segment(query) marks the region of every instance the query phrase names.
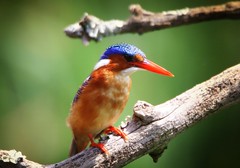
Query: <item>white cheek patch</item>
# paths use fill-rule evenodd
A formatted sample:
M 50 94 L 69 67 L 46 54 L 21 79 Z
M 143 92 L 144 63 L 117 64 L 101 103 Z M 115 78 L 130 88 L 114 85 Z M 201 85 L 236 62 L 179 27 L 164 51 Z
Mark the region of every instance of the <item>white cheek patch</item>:
M 110 63 L 110 59 L 103 59 L 101 60 L 95 65 L 94 70 L 99 69 L 101 67 Z

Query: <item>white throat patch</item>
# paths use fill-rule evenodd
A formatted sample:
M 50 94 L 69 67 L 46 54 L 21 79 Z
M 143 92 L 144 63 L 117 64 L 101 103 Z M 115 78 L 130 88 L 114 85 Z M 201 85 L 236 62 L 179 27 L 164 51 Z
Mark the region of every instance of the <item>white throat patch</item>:
M 138 68 L 139 67 L 131 67 L 129 68 L 128 68 L 124 70 L 121 71 L 122 74 L 126 76 L 128 76 L 135 72 L 142 69 Z
M 99 69 L 101 67 L 110 63 L 110 59 L 103 59 L 101 60 L 95 65 L 94 70 Z

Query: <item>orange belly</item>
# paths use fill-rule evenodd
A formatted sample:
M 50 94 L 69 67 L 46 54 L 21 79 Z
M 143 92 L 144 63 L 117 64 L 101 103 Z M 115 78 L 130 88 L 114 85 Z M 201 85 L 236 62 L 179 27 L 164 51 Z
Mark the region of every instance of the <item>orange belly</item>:
M 71 128 L 77 145 L 79 149 L 78 152 L 84 149 L 79 148 L 85 148 L 87 143 L 89 142 L 87 135 L 91 133 L 94 137 L 102 131 L 108 127 L 113 125 L 117 120 L 122 112 L 125 106 L 128 99 L 131 82 L 129 77 L 122 79 L 114 75 L 112 79 L 109 73 L 106 79 L 101 74 L 101 79 L 94 77 L 89 81 L 80 94 L 78 99 L 72 104 L 71 112 L 68 118 L 68 124 Z

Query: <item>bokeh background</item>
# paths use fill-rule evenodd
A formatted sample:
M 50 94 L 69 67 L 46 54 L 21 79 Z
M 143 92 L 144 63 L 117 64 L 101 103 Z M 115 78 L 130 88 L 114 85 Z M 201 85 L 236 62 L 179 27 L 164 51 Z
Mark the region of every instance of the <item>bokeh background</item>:
M 168 69 L 175 74 L 175 78 L 167 78 L 143 71 L 136 73 L 132 76 L 133 84 L 129 101 L 121 117 L 116 125 L 128 115 L 132 115 L 132 108 L 137 100 L 144 100 L 154 104 L 158 104 L 170 99 L 227 68 L 240 62 L 240 20 L 222 20 L 206 22 L 146 33 L 142 35 L 128 34 L 105 38 L 99 43 L 92 42 L 86 47 L 78 40 L 68 38 L 63 32 L 64 28 L 70 24 L 78 21 L 85 12 L 92 14 L 106 20 L 113 19 L 125 19 L 129 18 L 128 6 L 133 3 L 140 3 L 145 9 L 156 12 L 192 7 L 212 5 L 227 2 L 218 0 L 213 1 L 207 0 L 162 1 L 156 0 L 142 1 L 116 1 L 104 0 L 95 2 L 87 0 L 55 0 L 51 1 L 45 0 L 32 0 L 13 1 L 1 0 L 0 5 L 0 117 L 0 149 L 8 150 L 13 149 L 20 150 L 31 160 L 45 164 L 53 163 L 66 159 L 71 139 L 71 133 L 65 122 L 74 95 L 84 79 L 88 76 L 99 57 L 108 46 L 115 43 L 124 42 L 134 44 L 143 50 L 150 59 Z M 176 167 L 181 168 L 196 167 L 233 167 L 239 165 L 240 147 L 240 105 L 238 104 L 227 108 L 190 128 L 178 136 L 169 143 L 168 148 L 158 162 L 154 164 L 149 156 L 145 156 L 126 166 L 127 168 L 138 167 L 160 167 L 169 168 Z

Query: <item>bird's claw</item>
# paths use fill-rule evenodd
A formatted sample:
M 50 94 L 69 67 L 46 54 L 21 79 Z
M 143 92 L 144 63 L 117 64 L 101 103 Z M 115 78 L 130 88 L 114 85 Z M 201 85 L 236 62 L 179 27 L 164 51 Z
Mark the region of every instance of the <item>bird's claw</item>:
M 120 136 L 124 139 L 125 143 L 128 139 L 126 134 L 120 129 L 116 127 L 110 126 L 104 131 L 106 134 L 107 134 L 111 132 L 115 133 L 115 134 Z
M 108 150 L 105 148 L 103 143 L 95 143 L 92 135 L 90 133 L 88 136 L 90 140 L 91 145 L 92 147 L 96 147 L 100 149 L 103 153 L 109 154 Z

